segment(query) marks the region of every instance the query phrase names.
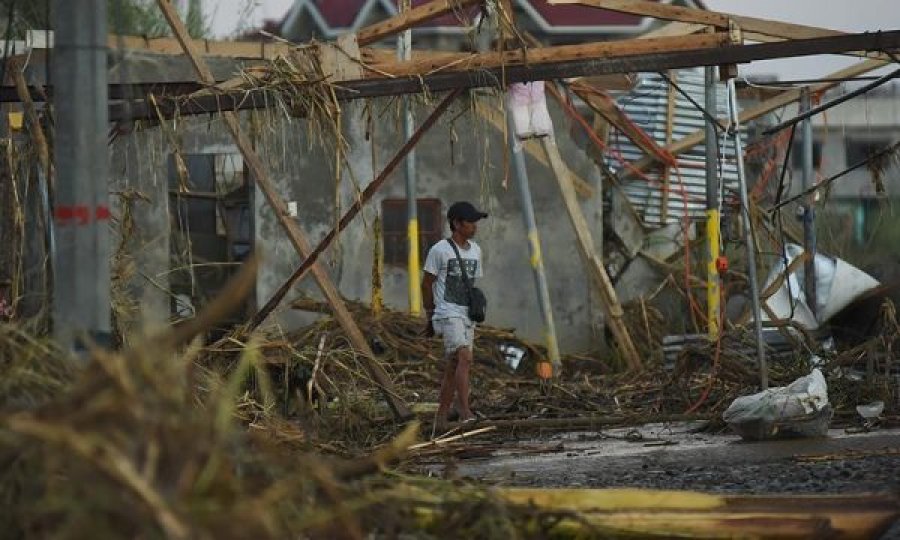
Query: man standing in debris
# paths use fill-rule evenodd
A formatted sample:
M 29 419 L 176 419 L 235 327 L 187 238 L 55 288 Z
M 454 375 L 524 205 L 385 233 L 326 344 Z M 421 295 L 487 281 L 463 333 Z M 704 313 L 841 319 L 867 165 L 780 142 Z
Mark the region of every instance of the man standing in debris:
M 435 432 L 445 431 L 449 411 L 455 395 L 460 422 L 471 422 L 476 418 L 469 405 L 469 375 L 473 357 L 474 328 L 475 324 L 469 317 L 470 288 L 476 279 L 483 275 L 480 247 L 472 240 L 477 230 L 477 222 L 489 215 L 478 210 L 470 202 L 460 201 L 450 206 L 447 216 L 452 236 L 431 246 L 426 259 L 422 284 L 422 296 L 427 318 L 426 335 L 442 335 L 444 345 L 445 369 L 442 379 L 435 425 Z

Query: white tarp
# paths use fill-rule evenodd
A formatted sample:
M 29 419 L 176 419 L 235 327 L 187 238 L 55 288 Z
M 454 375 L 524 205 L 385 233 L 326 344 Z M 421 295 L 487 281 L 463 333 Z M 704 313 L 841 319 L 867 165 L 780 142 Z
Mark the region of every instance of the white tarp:
M 840 259 L 817 253 L 815 258 L 817 309 L 817 316 L 814 316 L 805 299 L 805 275 L 804 264 L 793 270 L 775 293 L 765 301 L 768 306 L 777 318 L 793 320 L 808 330 L 814 330 L 865 292 L 878 286 L 879 282 L 861 270 Z M 793 244 L 786 244 L 784 256 L 771 271 L 764 285 L 764 290 L 777 280 L 781 279 L 787 267 L 798 257 L 802 256 L 804 252 L 803 247 Z M 771 319 L 764 310 L 762 315 L 764 322 Z

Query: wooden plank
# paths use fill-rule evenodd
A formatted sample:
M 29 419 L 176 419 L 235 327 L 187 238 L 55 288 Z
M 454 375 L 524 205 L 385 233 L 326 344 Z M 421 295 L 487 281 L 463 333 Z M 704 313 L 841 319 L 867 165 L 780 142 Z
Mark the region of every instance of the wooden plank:
M 552 137 L 545 137 L 541 140 L 556 177 L 566 208 L 567 214 L 575 232 L 578 247 L 592 280 L 600 294 L 607 320 L 620 351 L 625 359 L 630 370 L 639 371 L 643 369 L 641 360 L 635 348 L 624 319 L 624 312 L 619 302 L 613 285 L 595 249 L 590 228 L 582 212 L 576 197 L 574 187 L 554 140 Z
M 671 36 L 688 35 L 698 33 L 706 30 L 709 25 L 691 23 L 675 22 L 670 22 L 655 30 L 643 34 L 638 38 L 666 37 Z
M 581 80 L 570 84 L 570 89 L 595 111 L 621 132 L 648 156 L 653 156 L 663 163 L 671 158 L 665 152 L 653 139 L 630 119 L 606 93 L 587 85 L 585 81 Z
M 711 26 L 725 29 L 731 25 L 737 25 L 746 40 L 768 43 L 781 39 L 807 39 L 848 35 L 845 32 L 824 28 L 726 13 L 675 6 L 641 0 L 550 0 L 549 4 L 577 4 L 631 14 L 647 16 L 675 22 L 649 33 L 644 37 L 659 37 L 673 35 L 684 35 L 699 32 Z M 848 51 L 842 54 L 853 56 L 872 56 L 860 51 Z M 891 59 L 886 55 L 878 55 L 885 60 Z
M 395 77 L 406 76 L 425 76 L 440 72 L 469 71 L 518 65 L 536 66 L 541 64 L 592 59 L 616 58 L 702 49 L 711 49 L 733 44 L 728 33 L 713 33 L 708 34 L 614 41 L 583 44 L 508 50 L 499 52 L 475 53 L 457 53 L 436 61 L 429 58 L 410 63 L 397 61 L 376 66 L 379 70 Z
M 408 407 L 396 393 L 389 377 L 377 360 L 368 343 L 346 306 L 337 289 L 324 269 L 316 263 L 311 270 L 319 286 L 332 308 L 334 316 L 348 336 L 355 350 L 360 352 L 365 367 L 382 392 L 395 416 L 401 419 L 409 418 L 411 413 Z M 311 252 L 308 241 L 294 220 L 290 218 L 287 206 L 275 189 L 261 160 L 255 151 L 249 138 L 242 132 L 237 114 L 231 111 L 222 113 L 222 118 L 235 141 L 256 184 L 263 193 L 295 249 L 304 258 Z M 190 60 L 202 82 L 210 85 L 215 83 L 212 73 L 196 49 L 177 13 L 168 0 L 157 0 L 158 5 Z
M 356 35 L 360 46 L 368 45 L 433 19 L 466 7 L 482 3 L 485 0 L 436 0 L 417 7 L 384 21 L 379 22 L 359 30 Z
M 500 111 L 496 108 L 490 108 L 480 101 L 476 103 L 475 112 L 502 133 L 504 133 L 506 124 Z M 547 168 L 551 168 L 551 164 L 547 159 L 546 154 L 541 148 L 539 142 L 535 139 L 531 138 L 521 142 L 526 152 L 539 163 Z M 563 163 L 569 177 L 572 181 L 576 190 L 581 197 L 586 198 L 594 197 L 595 189 L 591 185 L 576 174 Z
M 456 88 L 495 87 L 503 80 L 507 83 L 546 80 L 603 74 L 662 70 L 729 63 L 741 63 L 776 58 L 828 54 L 857 50 L 876 50 L 900 48 L 900 31 L 889 31 L 876 34 L 866 33 L 835 37 L 748 45 L 720 46 L 683 51 L 671 51 L 605 58 L 584 57 L 578 60 L 511 64 L 503 67 L 403 77 L 384 76 L 358 81 L 346 81 L 333 88 L 334 96 L 341 101 L 411 93 L 438 92 Z M 169 100 L 159 103 L 165 116 L 215 113 L 228 110 L 268 108 L 279 102 L 277 95 L 262 88 L 253 91 L 245 90 L 182 100 L 178 103 Z M 110 109 L 110 120 L 153 118 L 154 113 L 143 102 L 134 102 L 127 117 L 124 106 L 113 104 Z
M 426 76 L 441 72 L 451 72 L 513 66 L 519 64 L 532 65 L 551 62 L 560 62 L 590 58 L 597 59 L 719 47 L 731 43 L 731 37 L 724 32 L 696 35 L 659 37 L 547 47 L 533 47 L 526 50 L 516 49 L 497 52 L 469 53 L 430 51 L 415 51 L 411 61 L 397 60 L 396 55 L 373 49 L 365 49 L 362 54 L 362 59 L 368 62 L 370 70 L 377 76 Z
M 701 24 L 727 29 L 730 20 L 736 23 L 742 31 L 789 39 L 806 39 L 844 35 L 843 32 L 822 28 L 727 13 L 723 13 L 641 0 L 547 0 L 550 5 L 565 4 L 576 4 L 630 14 L 686 23 Z
M 191 43 L 195 52 L 204 56 L 215 56 L 252 59 L 273 59 L 277 56 L 287 54 L 297 47 L 286 43 L 261 41 L 217 41 L 202 39 L 191 39 Z M 107 45 L 110 49 L 115 50 L 123 47 L 129 50 L 137 50 L 166 55 L 183 55 L 184 51 L 178 39 L 169 37 L 151 38 L 135 36 L 109 35 L 107 39 Z
M 360 61 L 360 50 L 353 34 L 338 37 L 335 44 L 327 43 L 320 44 L 319 55 L 322 71 L 326 76 L 335 81 L 360 79 L 364 77 L 364 71 Z

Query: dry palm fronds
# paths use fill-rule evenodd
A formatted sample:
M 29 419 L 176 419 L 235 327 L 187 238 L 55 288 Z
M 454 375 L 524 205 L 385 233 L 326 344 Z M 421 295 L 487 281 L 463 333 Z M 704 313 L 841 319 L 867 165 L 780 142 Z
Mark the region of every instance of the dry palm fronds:
M 874 188 L 876 195 L 883 196 L 887 195 L 884 179 L 886 172 L 894 165 L 900 164 L 900 143 L 896 143 L 879 151 L 875 151 L 870 154 L 866 165 L 871 175 Z

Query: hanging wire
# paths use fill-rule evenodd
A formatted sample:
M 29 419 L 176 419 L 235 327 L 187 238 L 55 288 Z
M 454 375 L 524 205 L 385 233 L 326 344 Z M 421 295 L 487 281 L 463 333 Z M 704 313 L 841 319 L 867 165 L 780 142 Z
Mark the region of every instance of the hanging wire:
M 658 72 L 659 75 L 673 88 L 690 102 L 697 110 L 701 112 L 708 122 L 712 123 L 715 127 L 717 132 L 723 129 L 718 119 L 708 111 L 701 105 L 675 82 L 663 72 Z
M 789 293 L 790 315 L 790 319 L 794 318 L 796 304 L 791 293 L 789 262 L 787 256 L 784 227 L 779 204 L 784 194 L 786 173 L 787 173 L 795 140 L 797 124 L 791 126 L 790 134 L 781 170 L 778 187 L 776 193 L 776 206 L 773 216 L 779 235 L 779 240 L 781 243 L 780 256 L 783 267 L 783 280 L 787 287 Z

